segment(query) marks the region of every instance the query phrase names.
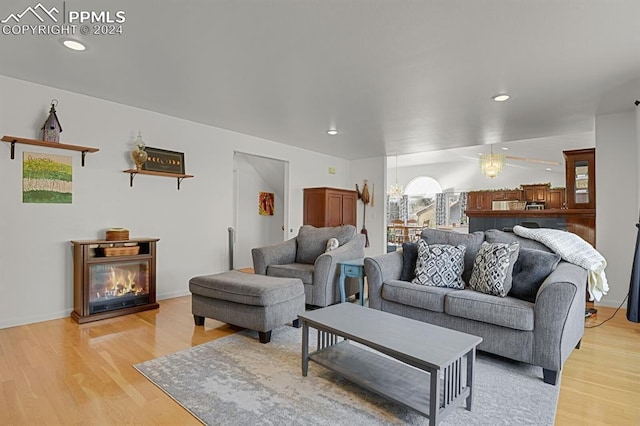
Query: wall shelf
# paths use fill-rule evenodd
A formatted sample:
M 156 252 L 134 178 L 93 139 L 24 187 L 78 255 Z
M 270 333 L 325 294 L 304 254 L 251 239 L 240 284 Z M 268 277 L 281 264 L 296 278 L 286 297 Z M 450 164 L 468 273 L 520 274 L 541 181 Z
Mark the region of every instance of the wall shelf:
M 9 136 L 4 136 L 0 139 L 5 142 L 11 143 L 11 153 L 10 157 L 13 161 L 15 157 L 15 144 L 18 143 L 52 148 L 79 151 L 82 153 L 82 158 L 81 163 L 84 168 L 86 153 L 90 152 L 91 153 L 100 151 L 99 149 L 90 147 L 43 141 L 39 140 Z
M 180 190 L 180 185 L 183 179 L 188 178 L 193 178 L 193 175 L 162 172 L 132 169 L 122 171 L 130 174 L 130 187 L 133 187 L 133 181 L 136 174 L 148 175 L 165 177 L 176 178 L 177 180 L 177 189 Z

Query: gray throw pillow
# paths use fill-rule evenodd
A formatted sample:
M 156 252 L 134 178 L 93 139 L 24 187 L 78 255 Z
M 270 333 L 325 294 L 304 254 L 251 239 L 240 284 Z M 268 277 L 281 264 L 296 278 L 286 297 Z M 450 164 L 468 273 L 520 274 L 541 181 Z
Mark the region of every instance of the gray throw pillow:
M 415 278 L 415 274 L 416 266 L 418 255 L 418 243 L 403 243 L 402 247 L 403 257 L 403 265 L 400 280 L 405 281 L 411 282 Z
M 535 240 L 522 237 L 512 232 L 507 232 L 495 229 L 490 229 L 485 231 L 485 241 L 489 243 L 503 243 L 518 242 L 521 248 L 535 249 L 547 252 L 553 252 L 547 246 Z
M 425 240 L 428 245 L 435 244 L 444 244 L 456 246 L 463 245 L 466 247 L 464 259 L 464 267 L 463 278 L 464 282 L 468 283 L 472 272 L 475 259 L 479 249 L 484 239 L 484 233 L 480 231 L 464 234 L 451 231 L 445 231 L 433 229 L 426 229 L 422 231 L 421 237 Z
M 418 241 L 418 258 L 416 264 L 415 278 L 411 282 L 415 284 L 451 288 L 464 289 L 465 283 L 462 278 L 462 273 L 464 269 L 464 262 L 465 246 L 461 245 L 457 246 L 438 244 L 429 245 L 423 240 Z
M 548 275 L 555 270 L 561 258 L 556 254 L 534 249 L 521 248 L 518 259 L 514 265 L 512 287 L 509 296 L 535 303 L 538 290 Z
M 512 275 L 519 251 L 519 243 L 515 242 L 509 243 L 490 243 L 484 242 L 480 248 L 475 260 L 473 270 L 469 284 L 472 289 L 480 292 L 497 296 L 504 297 L 508 294 L 512 286 Z
M 310 225 L 305 225 L 300 228 L 296 241 L 297 245 L 296 254 L 296 263 L 310 264 L 314 264 L 316 259 L 325 252 L 327 243 L 330 238 L 336 238 L 341 246 L 351 239 L 356 233 L 356 228 L 352 225 L 347 225 L 335 227 L 325 227 L 317 228 Z

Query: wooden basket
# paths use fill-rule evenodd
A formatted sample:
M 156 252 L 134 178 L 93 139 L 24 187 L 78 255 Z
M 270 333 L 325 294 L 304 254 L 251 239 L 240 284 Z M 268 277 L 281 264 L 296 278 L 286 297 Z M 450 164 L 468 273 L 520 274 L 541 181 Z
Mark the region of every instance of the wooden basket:
M 106 231 L 106 240 L 109 241 L 117 241 L 128 240 L 129 238 L 129 230 L 124 228 L 113 228 Z
M 511 201 L 509 205 L 509 210 L 524 210 L 526 205 L 526 201 Z
M 139 254 L 140 246 L 132 246 L 128 247 L 107 247 L 103 248 L 105 257 L 120 256 L 135 255 Z

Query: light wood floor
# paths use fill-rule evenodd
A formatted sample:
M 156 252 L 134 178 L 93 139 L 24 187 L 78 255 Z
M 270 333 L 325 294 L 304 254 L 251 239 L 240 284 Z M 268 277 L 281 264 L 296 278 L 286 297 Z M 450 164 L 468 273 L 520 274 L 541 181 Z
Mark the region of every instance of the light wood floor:
M 174 352 L 234 333 L 234 329 L 224 324 L 207 319 L 204 327 L 195 327 L 190 312 L 190 296 L 160 301 L 160 309 L 77 326 L 71 319 L 62 319 L 0 330 L 0 425 L 138 424 L 143 425 L 195 425 L 199 423 L 181 407 L 132 368 L 133 364 Z M 557 418 L 557 425 L 594 425 L 598 424 L 629 425 L 640 424 L 640 325 L 627 322 L 624 311 L 620 311 L 615 318 L 599 328 L 586 330 L 581 349 L 573 352 L 564 368 Z M 600 308 L 597 318 L 587 323 L 597 323 L 609 316 L 613 309 Z

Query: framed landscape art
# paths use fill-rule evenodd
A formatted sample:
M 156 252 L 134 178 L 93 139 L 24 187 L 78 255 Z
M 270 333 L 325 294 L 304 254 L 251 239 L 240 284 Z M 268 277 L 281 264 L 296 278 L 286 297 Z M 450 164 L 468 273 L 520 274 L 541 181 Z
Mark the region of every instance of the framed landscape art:
M 48 154 L 28 152 L 23 152 L 23 203 L 53 203 L 72 204 L 72 157 Z

